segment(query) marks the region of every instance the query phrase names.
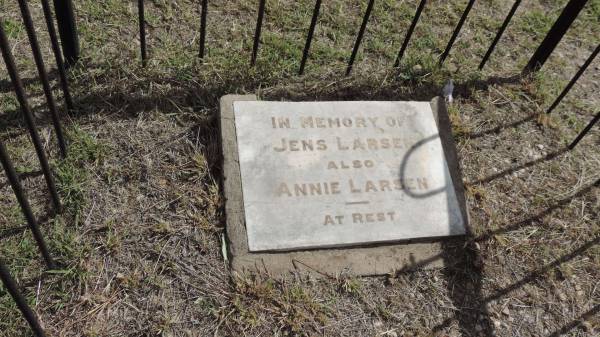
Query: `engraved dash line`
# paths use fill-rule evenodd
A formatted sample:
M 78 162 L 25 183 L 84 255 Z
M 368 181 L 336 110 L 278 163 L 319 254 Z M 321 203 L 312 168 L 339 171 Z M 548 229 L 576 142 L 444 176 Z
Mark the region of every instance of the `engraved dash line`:
M 366 201 L 357 201 L 347 202 L 344 204 L 349 205 L 366 204 L 367 204 L 371 203 L 370 202 L 365 200 Z

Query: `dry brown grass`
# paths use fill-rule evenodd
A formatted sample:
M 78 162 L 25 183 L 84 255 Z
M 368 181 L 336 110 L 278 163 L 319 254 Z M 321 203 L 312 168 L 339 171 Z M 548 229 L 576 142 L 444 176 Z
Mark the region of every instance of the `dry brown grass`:
M 54 162 L 63 198 L 70 201 L 67 212 L 42 222 L 45 234 L 63 265 L 61 272 L 44 273 L 29 232 L 18 228 L 23 222 L 9 187 L 0 181 L 0 249 L 50 336 L 228 336 L 232 335 L 525 336 L 593 336 L 598 330 L 600 251 L 600 154 L 596 150 L 600 142 L 597 127 L 572 153 L 562 150 L 598 109 L 599 63 L 594 63 L 550 119 L 538 118 L 593 48 L 599 32 L 600 1 L 592 0 L 540 74 L 529 78 L 514 78 L 566 1 L 525 1 L 483 74 L 473 70 L 511 4 L 505 1 L 478 1 L 444 69 L 435 69 L 435 63 L 466 1 L 432 1 L 428 3 L 401 71 L 389 70 L 416 4 L 409 1 L 378 1 L 353 76 L 341 76 L 366 2 L 326 1 L 305 77 L 295 76 L 313 2 L 269 1 L 257 68 L 248 68 L 256 7 L 255 1 L 210 2 L 207 60 L 202 64 L 196 60 L 198 19 L 197 4 L 190 1 L 154 1 L 148 3 L 150 62 L 148 69 L 138 67 L 134 2 L 84 0 L 77 3 L 83 53 L 81 63 L 70 72 L 78 113 L 63 119 L 71 136 L 71 159 Z M 263 99 L 321 100 L 430 100 L 449 76 L 455 79 L 458 99 L 450 111 L 469 201 L 473 232 L 466 245 L 448 241 L 444 269 L 401 273 L 385 277 L 316 279 L 299 275 L 287 280 L 231 276 L 221 255 L 221 238 L 224 230 L 216 120 L 218 98 L 225 93 L 258 93 Z M 47 195 L 8 83 L 2 79 L 0 97 L 3 116 L 0 128 L 17 166 L 26 176 L 24 182 L 38 216 L 49 214 Z M 11 40 L 51 157 L 58 158 L 45 116 L 42 93 L 13 2 L 0 0 L 2 18 L 11 22 Z M 28 335 L 26 326 L 6 294 L 0 292 L 0 336 Z M 39 4 L 31 2 L 34 18 L 41 19 Z M 51 55 L 44 33 L 44 54 Z

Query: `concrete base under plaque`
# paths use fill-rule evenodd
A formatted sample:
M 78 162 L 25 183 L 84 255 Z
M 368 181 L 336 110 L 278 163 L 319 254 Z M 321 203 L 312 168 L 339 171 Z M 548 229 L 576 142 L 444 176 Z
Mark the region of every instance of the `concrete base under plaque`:
M 287 250 L 250 250 L 245 216 L 242 181 L 234 108 L 234 101 L 256 101 L 255 95 L 228 95 L 221 98 L 220 107 L 220 123 L 223 158 L 223 186 L 225 199 L 226 225 L 226 249 L 231 269 L 235 272 L 259 272 L 277 276 L 285 275 L 291 272 L 311 273 L 317 276 L 335 276 L 339 274 L 352 275 L 379 275 L 407 269 L 439 267 L 443 266 L 443 242 L 438 238 L 423 238 L 384 243 L 372 243 L 348 245 L 343 247 L 299 249 Z M 437 97 L 430 103 L 436 121 L 445 158 L 453 185 L 452 198 L 456 199 L 464 227 L 468 233 L 468 218 L 463 185 L 457 159 L 456 148 L 452 135 L 447 111 L 443 99 Z M 256 130 L 259 134 L 267 130 Z

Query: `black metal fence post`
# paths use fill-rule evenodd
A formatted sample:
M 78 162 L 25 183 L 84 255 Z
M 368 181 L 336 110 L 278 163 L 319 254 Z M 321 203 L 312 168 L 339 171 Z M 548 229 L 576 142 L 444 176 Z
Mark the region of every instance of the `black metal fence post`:
M 316 0 L 315 6 L 313 12 L 307 38 L 304 49 L 299 71 L 299 75 L 302 75 L 304 72 L 305 65 L 308 57 L 310 48 L 314 33 L 322 1 L 323 0 Z
M 426 3 L 426 0 L 421 0 L 408 30 L 400 50 L 394 64 L 394 67 L 398 67 L 408 45 L 411 37 L 415 28 L 417 24 L 423 9 Z
M 61 53 L 56 32 L 53 21 L 52 11 L 48 0 L 41 0 L 42 5 L 45 19 L 51 42 L 51 45 L 57 66 L 60 79 L 61 86 L 63 93 L 67 110 L 72 113 L 74 106 L 70 92 L 64 62 Z
M 469 13 L 475 2 L 475 0 L 469 0 L 469 1 L 450 39 L 445 49 L 438 62 L 439 65 L 443 64 L 443 63 L 449 54 L 452 47 Z
M 26 0 L 18 0 L 23 20 L 25 25 L 35 62 L 41 82 L 42 82 L 44 92 L 50 114 L 56 134 L 60 151 L 62 156 L 66 157 L 67 150 L 61 127 L 56 104 L 52 92 L 43 59 L 37 39 L 30 12 Z
M 263 18 L 264 17 L 265 5 L 266 0 L 259 0 L 259 6 L 257 20 L 253 44 L 253 48 L 251 60 L 251 66 L 254 66 L 257 58 L 257 56 L 262 26 Z
M 521 2 L 521 0 L 517 0 L 513 5 L 502 25 L 495 37 L 492 43 L 488 49 L 481 62 L 479 65 L 478 70 L 482 70 L 492 53 L 496 45 L 499 41 L 517 9 Z
M 18 74 L 6 35 L 3 27 L 4 23 L 0 19 L 0 48 L 9 76 L 14 87 L 15 93 L 19 102 L 33 143 L 48 187 L 50 192 L 52 201 L 56 210 L 61 211 L 61 204 L 47 159 L 40 139 L 36 127 L 23 87 L 21 80 Z
M 142 66 L 146 68 L 147 60 L 146 37 L 145 24 L 145 17 L 144 0 L 138 0 L 138 21 L 139 25 L 140 43 L 140 47 L 142 63 Z
M 550 30 L 525 67 L 522 73 L 526 74 L 541 68 L 547 59 L 551 54 L 580 12 L 588 1 L 589 0 L 570 0 L 565 7 L 556 21 L 553 25 Z
M 346 71 L 346 76 L 350 75 L 353 65 L 354 61 L 359 49 L 369 18 L 371 14 L 374 3 L 374 0 L 370 0 L 367 6 L 367 8 L 361 24 L 361 26 L 350 57 Z
M 205 46 L 206 30 L 207 12 L 208 0 L 202 0 L 201 6 L 201 10 L 200 41 L 199 58 L 203 60 L 205 53 Z
M 6 174 L 8 180 L 12 188 L 30 229 L 44 259 L 48 269 L 55 269 L 55 264 L 48 250 L 32 210 L 13 165 L 2 141 L 0 141 L 0 161 Z
M 0 258 L 0 278 L 8 292 L 14 300 L 22 314 L 29 324 L 36 337 L 44 337 L 46 336 L 38 320 L 36 315 L 27 304 L 25 297 L 19 292 L 18 287 L 1 257 Z
M 550 114 L 558 105 L 570 90 L 572 87 L 598 54 L 600 51 L 600 43 L 596 48 L 581 67 L 563 90 L 548 109 L 545 113 Z
M 600 119 L 600 112 L 598 112 L 594 118 L 590 122 L 581 132 L 573 141 L 568 147 L 571 151 L 581 140 L 592 128 Z
M 80 51 L 77 27 L 74 15 L 72 0 L 54 0 L 54 4 L 61 42 L 63 49 L 64 58 L 67 65 L 72 65 L 76 63 L 79 58 Z

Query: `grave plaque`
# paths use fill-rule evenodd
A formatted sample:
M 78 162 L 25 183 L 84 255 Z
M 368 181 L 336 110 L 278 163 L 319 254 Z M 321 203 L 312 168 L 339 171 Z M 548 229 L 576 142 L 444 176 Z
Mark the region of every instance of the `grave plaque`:
M 440 138 L 436 120 L 429 102 L 292 102 L 236 101 L 233 105 L 234 124 L 237 143 L 243 212 L 249 252 L 296 250 L 314 248 L 344 247 L 464 234 L 465 225 Z

